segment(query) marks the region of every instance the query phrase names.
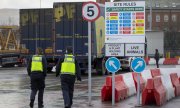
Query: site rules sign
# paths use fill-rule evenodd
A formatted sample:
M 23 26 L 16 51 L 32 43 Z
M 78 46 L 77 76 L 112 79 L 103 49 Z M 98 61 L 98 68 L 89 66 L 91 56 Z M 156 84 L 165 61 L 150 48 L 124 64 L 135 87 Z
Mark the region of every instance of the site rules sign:
M 129 1 L 125 2 L 106 2 L 105 5 L 105 43 L 145 43 L 145 1 Z

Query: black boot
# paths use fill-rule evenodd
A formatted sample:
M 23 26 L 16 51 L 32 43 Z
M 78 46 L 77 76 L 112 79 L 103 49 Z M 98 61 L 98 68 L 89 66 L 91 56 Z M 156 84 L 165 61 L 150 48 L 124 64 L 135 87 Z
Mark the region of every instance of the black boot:
M 43 102 L 44 101 L 40 100 L 38 102 L 38 108 L 44 108 Z
M 33 108 L 34 104 L 34 100 L 30 100 L 30 105 L 29 103 L 30 108 Z
M 44 105 L 38 105 L 38 108 L 44 108 Z

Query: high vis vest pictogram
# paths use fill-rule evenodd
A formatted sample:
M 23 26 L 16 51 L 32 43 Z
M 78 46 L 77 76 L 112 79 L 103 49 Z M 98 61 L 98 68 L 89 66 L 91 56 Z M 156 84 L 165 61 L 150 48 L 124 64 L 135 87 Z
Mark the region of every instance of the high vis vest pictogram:
M 42 58 L 42 56 L 40 55 L 34 55 L 32 58 L 31 68 L 31 72 L 35 71 L 39 72 L 43 72 Z
M 64 61 L 61 66 L 61 74 L 68 74 L 75 75 L 75 68 L 76 70 L 75 65 L 75 60 L 73 55 L 65 55 Z

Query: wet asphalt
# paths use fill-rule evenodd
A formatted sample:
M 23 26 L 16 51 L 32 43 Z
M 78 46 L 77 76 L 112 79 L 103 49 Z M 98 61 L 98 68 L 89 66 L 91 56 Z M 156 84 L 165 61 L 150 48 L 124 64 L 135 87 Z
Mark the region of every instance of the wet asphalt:
M 12 68 L 0 68 L 0 108 L 29 108 L 30 84 L 30 79 L 28 75 L 27 76 L 26 68 L 24 67 L 14 67 Z M 112 107 L 111 102 L 112 101 L 106 102 L 101 102 L 101 88 L 104 83 L 105 79 L 106 76 L 100 76 L 93 74 L 92 77 L 92 97 L 91 106 L 89 106 L 88 97 L 88 79 L 87 75 L 82 76 L 82 82 L 76 82 L 75 86 L 74 97 L 74 102 L 72 108 L 133 108 L 136 106 L 137 101 L 136 96 L 133 96 L 124 100 L 119 101 L 121 102 L 115 103 L 115 107 Z M 59 77 L 55 77 L 55 73 L 51 73 L 47 75 L 46 80 L 46 86 L 44 96 L 44 108 L 62 108 L 64 107 L 62 94 L 61 89 L 60 81 Z M 146 106 L 141 107 L 144 108 L 180 108 L 180 97 L 178 97 L 171 100 L 164 105 L 160 107 L 158 107 L 154 105 Z M 35 107 L 33 108 L 38 108 L 37 105 L 37 99 L 35 102 Z M 153 66 L 148 67 L 153 69 Z

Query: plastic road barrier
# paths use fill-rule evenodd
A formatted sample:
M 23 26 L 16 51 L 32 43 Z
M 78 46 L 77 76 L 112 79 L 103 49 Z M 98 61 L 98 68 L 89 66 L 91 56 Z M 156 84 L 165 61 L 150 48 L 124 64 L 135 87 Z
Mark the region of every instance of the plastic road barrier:
M 177 58 L 166 58 L 163 63 L 165 65 L 178 65 L 178 63 L 179 59 Z
M 128 88 L 124 82 L 123 79 L 122 75 L 116 75 L 115 78 L 115 101 L 117 102 L 128 97 Z M 103 86 L 101 90 L 101 97 L 102 101 L 110 101 L 112 98 L 112 78 L 113 77 L 109 76 L 107 77 L 106 78 L 106 82 Z
M 141 75 L 140 77 L 140 91 L 142 92 L 144 90 L 145 86 L 145 81 L 142 77 Z M 138 79 L 138 73 L 133 73 L 135 72 L 132 73 L 135 85 L 136 89 L 137 92 Z
M 175 89 L 175 96 L 180 96 L 180 83 L 177 73 L 171 73 L 170 75 L 172 84 Z
M 170 76 L 168 75 L 163 75 L 160 77 L 165 88 L 167 92 L 166 93 L 166 100 L 168 101 L 173 98 L 175 97 L 174 91 L 176 90 L 174 89 L 172 84 L 171 81 Z
M 151 71 L 149 70 L 144 70 L 141 74 L 142 77 L 145 81 L 146 84 L 147 80 L 152 78 Z
M 128 92 L 128 96 L 131 96 L 136 94 L 136 90 L 135 85 L 133 78 L 132 73 L 125 73 L 127 74 L 122 74 L 123 78 L 125 83 L 129 89 Z
M 150 69 L 152 77 L 161 76 L 160 69 Z
M 142 105 L 146 105 L 154 103 L 156 103 L 156 105 L 160 106 L 164 104 L 166 101 L 166 91 L 164 86 L 163 85 L 160 77 L 156 77 L 156 78 L 149 79 L 147 80 L 147 84 L 142 94 Z

